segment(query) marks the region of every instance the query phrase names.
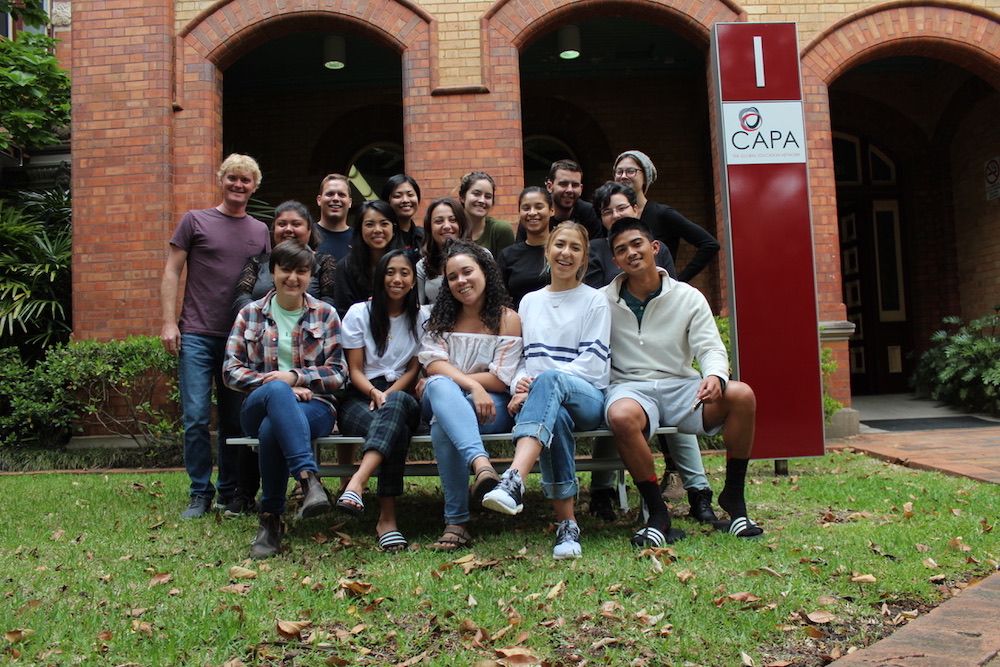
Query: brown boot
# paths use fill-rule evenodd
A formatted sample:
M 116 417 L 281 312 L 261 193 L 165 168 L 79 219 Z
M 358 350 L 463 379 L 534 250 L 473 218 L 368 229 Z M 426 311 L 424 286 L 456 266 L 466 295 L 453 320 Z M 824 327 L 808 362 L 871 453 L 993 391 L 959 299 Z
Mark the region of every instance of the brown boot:
M 306 518 L 317 516 L 326 512 L 330 511 L 332 506 L 327 493 L 320 480 L 316 472 L 310 471 L 301 471 L 300 477 L 304 493 L 304 498 L 300 514 L 301 517 Z
M 259 517 L 259 530 L 251 548 L 249 556 L 253 559 L 265 559 L 279 554 L 281 549 L 281 540 L 283 533 L 283 527 L 280 516 L 262 512 Z

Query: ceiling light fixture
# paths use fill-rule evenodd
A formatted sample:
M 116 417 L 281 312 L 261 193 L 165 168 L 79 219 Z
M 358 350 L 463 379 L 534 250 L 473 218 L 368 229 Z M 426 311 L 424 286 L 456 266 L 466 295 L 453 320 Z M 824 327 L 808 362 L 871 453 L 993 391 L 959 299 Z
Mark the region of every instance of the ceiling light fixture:
M 558 30 L 558 37 L 559 57 L 566 60 L 570 60 L 578 58 L 581 54 L 581 48 L 580 31 L 578 25 L 566 25 Z
M 324 39 L 323 54 L 324 67 L 334 70 L 343 69 L 346 65 L 346 45 L 344 36 L 328 36 Z

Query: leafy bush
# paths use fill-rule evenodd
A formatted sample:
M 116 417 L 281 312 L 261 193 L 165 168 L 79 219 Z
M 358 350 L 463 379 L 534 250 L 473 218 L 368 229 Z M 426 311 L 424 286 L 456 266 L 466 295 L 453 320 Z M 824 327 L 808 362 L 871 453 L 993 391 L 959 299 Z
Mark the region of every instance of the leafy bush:
M 12 39 L 0 39 L 0 97 L 4 102 L 0 107 L 0 149 L 7 149 L 13 145 L 25 147 L 32 146 L 38 147 L 62 142 L 61 134 L 70 121 L 70 80 L 68 74 L 60 65 L 54 54 L 56 40 L 44 35 L 22 30 Z
M 36 358 L 41 348 L 68 340 L 70 332 L 72 235 L 68 191 L 59 190 L 46 193 L 20 193 L 21 207 L 0 200 L 0 346 L 18 346 L 25 357 Z
M 176 407 L 176 358 L 165 351 L 158 338 L 145 336 L 106 342 L 84 340 L 50 348 L 44 359 L 33 367 L 25 367 L 15 349 L 9 348 L 0 349 L 0 446 L 30 445 L 38 447 L 60 446 L 83 420 L 90 419 L 111 433 L 132 438 L 141 448 L 150 449 L 177 443 L 180 427 Z
M 931 337 L 932 347 L 922 354 L 909 383 L 919 394 L 973 412 L 985 412 L 1000 416 L 1000 337 L 996 334 L 1000 322 L 1000 306 L 994 306 L 994 312 L 964 324 L 961 318 L 954 316 L 943 318 L 943 323 L 952 328 L 938 330 Z

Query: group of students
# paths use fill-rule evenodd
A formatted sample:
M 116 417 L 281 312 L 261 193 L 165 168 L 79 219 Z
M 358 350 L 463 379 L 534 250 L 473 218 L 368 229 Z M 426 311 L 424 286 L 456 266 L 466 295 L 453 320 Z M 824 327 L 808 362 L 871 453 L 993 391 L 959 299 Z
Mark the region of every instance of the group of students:
M 528 187 L 519 196 L 520 243 L 509 224 L 489 217 L 496 186 L 484 171 L 463 177 L 458 200 L 438 198 L 427 208 L 422 235 L 411 231 L 420 189 L 407 175 L 391 178 L 382 199 L 360 206 L 346 255 L 338 259 L 314 251 L 318 234 L 304 205 L 290 201 L 276 208 L 272 251 L 248 259 L 237 288 L 236 319 L 225 346 L 224 383 L 247 396 L 240 411 L 241 430 L 259 440 L 259 468 L 242 464 L 233 514 L 252 508 L 257 474 L 261 475 L 260 526 L 250 556 L 260 559 L 280 552 L 288 476 L 301 484 L 303 516 L 314 516 L 335 507 L 354 516 L 365 512 L 363 495 L 370 477 L 378 476 L 378 545 L 389 552 L 408 548 L 395 513 L 410 438 L 422 420 L 428 421 L 444 494 L 444 532 L 431 548 L 448 551 L 472 545 L 469 499 L 497 512 L 516 515 L 523 508 L 524 478 L 539 461 L 544 495 L 551 500 L 557 523 L 554 558 L 575 558 L 583 555 L 573 502 L 578 492 L 573 431 L 595 429 L 605 422 L 650 514 L 647 524 L 631 538 L 635 546 L 660 546 L 680 539 L 661 495 L 647 439 L 656 425 L 672 425 L 689 434 L 722 432 L 729 455 L 725 488 L 718 501 L 732 519 L 719 526 L 742 538 L 757 537 L 764 531 L 747 516 L 743 487 L 752 442 L 755 404 L 752 389 L 728 378 L 728 358 L 707 303 L 698 290 L 674 279 L 669 243 L 684 233 L 660 229 L 664 245 L 646 223 L 638 199 L 655 177 L 653 165 L 640 151 L 627 151 L 615 163 L 623 177 L 599 187 L 593 201 L 601 224 L 556 221 L 551 188 Z M 331 432 L 336 420 L 340 433 L 365 437 L 360 465 L 334 504 L 321 484 L 309 441 Z M 716 520 L 696 441 L 680 439 L 670 447 L 692 501 L 692 516 L 703 522 Z M 480 435 L 510 431 L 515 445 L 514 461 L 501 477 L 495 470 Z M 406 200 L 411 234 L 400 233 L 398 200 Z M 559 161 L 550 176 L 573 170 L 575 163 Z M 609 500 L 600 486 L 591 495 Z

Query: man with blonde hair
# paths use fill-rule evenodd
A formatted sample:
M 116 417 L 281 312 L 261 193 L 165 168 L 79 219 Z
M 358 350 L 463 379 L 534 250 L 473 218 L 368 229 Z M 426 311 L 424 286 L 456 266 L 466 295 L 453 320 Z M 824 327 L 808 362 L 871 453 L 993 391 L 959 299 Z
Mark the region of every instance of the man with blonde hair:
M 209 509 L 218 490 L 217 505 L 225 506 L 236 489 L 236 452 L 225 446 L 226 437 L 239 435 L 240 395 L 224 385 L 221 378 L 227 339 L 233 323 L 232 310 L 233 291 L 248 257 L 271 250 L 270 234 L 266 225 L 246 213 L 246 207 L 262 178 L 258 163 L 247 155 L 231 154 L 222 163 L 217 173 L 223 201 L 213 208 L 188 211 L 182 218 L 170 240 L 167 260 L 161 283 L 162 330 L 161 340 L 166 350 L 178 355 L 179 383 L 184 433 L 184 461 L 190 480 L 190 501 L 181 518 L 201 518 Z M 210 431 L 213 380 L 217 395 L 218 442 L 219 446 L 217 488 L 211 482 L 213 462 Z M 181 274 L 186 266 L 187 273 L 179 321 L 176 311 Z

